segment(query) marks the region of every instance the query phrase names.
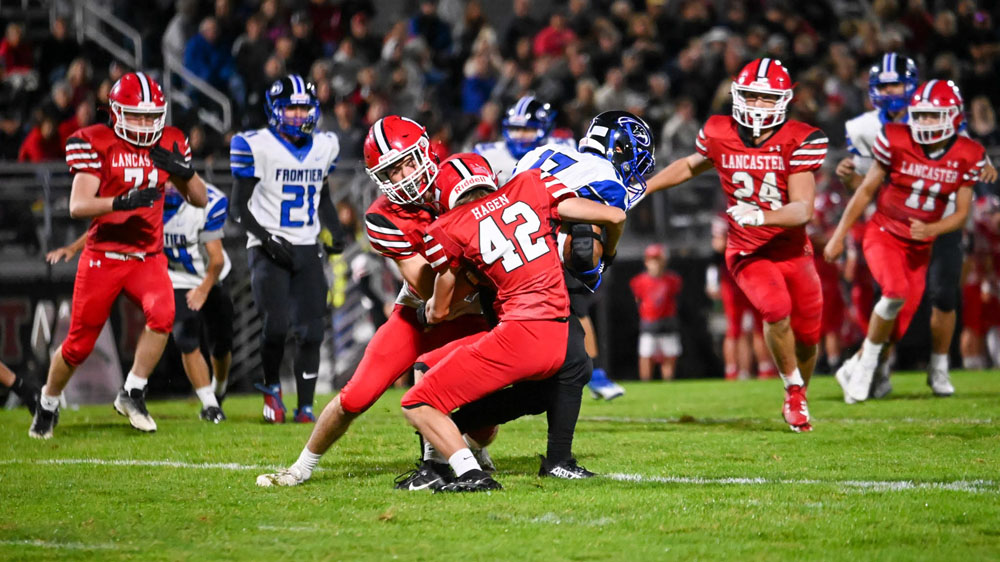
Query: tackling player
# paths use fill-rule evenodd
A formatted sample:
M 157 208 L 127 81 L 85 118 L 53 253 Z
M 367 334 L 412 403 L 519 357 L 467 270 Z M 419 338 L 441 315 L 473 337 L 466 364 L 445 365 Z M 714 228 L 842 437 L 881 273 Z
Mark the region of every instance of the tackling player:
M 293 74 L 275 81 L 266 93 L 267 127 L 234 135 L 230 145 L 231 169 L 235 180 L 232 211 L 234 219 L 246 229 L 248 254 L 254 298 L 262 318 L 261 351 L 264 383 L 255 385 L 264 395 L 263 418 L 270 423 L 284 423 L 286 414 L 280 383 L 280 369 L 290 326 L 298 345 L 293 367 L 297 389 L 298 408 L 294 410 L 294 422 L 314 423 L 313 403 L 323 335 L 327 286 L 317 237 L 323 224 L 339 241 L 341 229 L 333 203 L 327 191 L 327 177 L 335 168 L 340 151 L 338 136 L 329 132 L 315 133 L 320 111 L 314 85 Z
M 31 437 L 49 439 L 58 420 L 58 398 L 78 365 L 88 357 L 119 293 L 141 304 L 147 325 L 138 342 L 134 362 L 113 407 L 138 430 L 151 433 L 157 427 L 145 406 L 146 381 L 160 358 L 174 319 L 173 295 L 163 249 L 163 209 L 162 194 L 166 181 L 172 181 L 191 204 L 202 208 L 207 202 L 206 186 L 190 165 L 190 150 L 183 132 L 165 125 L 167 103 L 158 83 L 142 72 L 124 74 L 109 92 L 112 125 L 97 124 L 75 131 L 66 142 L 66 159 L 73 177 L 69 211 L 73 218 L 92 218 L 76 273 L 69 334 L 54 354 L 29 433 Z
M 485 282 L 497 289 L 494 307 L 500 322 L 490 332 L 467 346 L 459 347 L 434 366 L 404 396 L 401 402 L 407 420 L 447 459 L 458 478 L 441 490 L 467 492 L 502 488 L 479 465 L 449 414 L 455 409 L 519 381 L 546 379 L 556 374 L 565 363 L 575 370 L 589 363 L 581 346 L 582 330 L 570 315 L 569 300 L 551 221 L 568 220 L 603 225 L 624 224 L 624 210 L 584 199 L 547 173 L 531 171 L 518 175 L 498 190 L 490 168 L 482 158 L 471 155 L 455 155 L 441 164 L 456 167 L 455 180 L 435 184 L 439 206 L 446 212 L 427 229 L 428 258 L 437 275 L 432 297 L 426 304 L 427 323 L 434 325 L 449 317 L 457 283 L 463 268 L 470 263 Z M 621 230 L 613 229 L 607 245 L 614 250 Z
M 802 122 L 786 120 L 787 107 L 793 96 L 791 77 L 779 61 L 762 57 L 745 66 L 731 86 L 733 102 L 732 116 L 710 116 L 696 138 L 696 153 L 675 161 L 647 182 L 650 193 L 673 187 L 715 167 L 727 197 L 730 223 L 726 262 L 740 288 L 763 317 L 765 338 L 785 386 L 783 417 L 794 432 L 811 431 L 805 392 L 814 368 L 819 337 L 823 297 L 805 230 L 814 210 L 815 184 L 814 173 L 822 166 L 829 141 L 822 131 Z
M 836 374 L 847 403 L 861 402 L 869 397 L 871 383 L 884 346 L 902 337 L 918 307 L 924 290 L 933 239 L 961 227 L 968 215 L 973 195 L 972 187 L 985 164 L 985 150 L 978 142 L 957 134 L 962 120 L 962 99 L 957 87 L 949 81 L 932 80 L 919 86 L 909 102 L 909 124 L 889 123 L 877 136 L 871 152 L 876 160 L 849 202 L 842 219 L 823 252 L 827 261 L 834 261 L 843 252 L 845 236 L 887 178 L 889 183 L 879 194 L 877 208 L 864 234 L 864 255 L 883 294 L 871 313 L 867 336 L 859 353 L 848 360 Z M 950 396 L 954 390 L 946 372 L 932 365 L 927 381 L 936 395 Z M 956 194 L 954 213 L 945 216 L 945 209 L 952 194 Z
M 476 144 L 472 151 L 481 155 L 487 160 L 497 176 L 498 185 L 503 185 L 510 179 L 519 160 L 530 151 L 544 144 L 560 144 L 572 147 L 572 140 L 549 137 L 555 122 L 556 111 L 547 103 L 541 101 L 530 95 L 525 95 L 509 108 L 502 123 L 503 141 Z
M 537 168 L 556 177 L 562 183 L 578 192 L 582 197 L 627 211 L 642 197 L 646 187 L 644 175 L 654 169 L 653 138 L 648 125 L 640 118 L 626 111 L 608 111 L 595 116 L 579 145 L 579 151 L 560 144 L 547 144 L 528 152 L 518 163 L 514 172 L 515 176 L 525 170 Z M 598 356 L 598 345 L 593 325 L 589 317 L 594 292 L 600 285 L 601 271 L 612 264 L 615 257 L 614 253 L 605 253 L 600 266 L 594 270 L 580 273 L 567 270 L 566 282 L 570 293 L 572 311 L 584 327 L 588 353 L 595 361 Z M 568 222 L 563 225 L 574 240 L 573 251 L 585 263 L 593 261 L 592 239 L 597 236 L 589 224 L 573 224 Z M 589 386 L 595 398 L 613 399 L 624 394 L 624 388 L 609 379 L 604 369 L 595 367 Z M 561 251 L 566 237 L 560 236 Z

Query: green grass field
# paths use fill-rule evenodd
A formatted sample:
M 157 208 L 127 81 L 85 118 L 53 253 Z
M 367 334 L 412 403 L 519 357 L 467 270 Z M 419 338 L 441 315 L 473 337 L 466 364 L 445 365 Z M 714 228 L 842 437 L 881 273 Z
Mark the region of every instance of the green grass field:
M 575 482 L 536 478 L 539 452 L 544 451 L 545 423 L 541 416 L 505 425 L 491 450 L 505 490 L 490 494 L 446 495 L 392 490 L 393 478 L 414 465 L 417 440 L 398 412 L 399 391 L 390 392 L 328 453 L 310 482 L 297 488 L 261 489 L 254 485 L 256 474 L 295 460 L 312 426 L 267 426 L 259 421 L 259 397 L 236 397 L 224 403 L 230 421 L 214 427 L 198 420 L 196 400 L 149 403 L 160 430 L 151 436 L 137 433 L 107 405 L 65 411 L 52 441 L 29 440 L 26 411 L 0 411 L 0 559 L 299 560 L 662 560 L 1000 560 L 1000 372 L 953 373 L 958 395 L 948 399 L 933 398 L 920 374 L 894 376 L 895 391 L 888 399 L 847 407 L 832 376 L 817 379 L 809 392 L 815 432 L 795 435 L 780 421 L 781 383 L 705 381 L 627 385 L 627 396 L 610 403 L 585 399 L 574 448 L 582 465 L 604 476 Z

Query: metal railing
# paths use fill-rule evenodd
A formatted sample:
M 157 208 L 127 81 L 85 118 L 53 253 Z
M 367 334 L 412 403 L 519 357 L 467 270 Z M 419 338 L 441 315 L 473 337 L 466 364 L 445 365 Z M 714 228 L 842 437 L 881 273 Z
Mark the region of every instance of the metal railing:
M 78 0 L 75 4 L 75 24 L 78 42 L 82 44 L 85 39 L 89 39 L 109 53 L 129 68 L 138 69 L 143 68 L 143 40 L 140 32 L 120 19 L 104 7 L 92 2 Z M 126 38 L 131 42 L 131 51 L 114 40 L 106 31 L 105 27 L 113 29 Z
M 164 52 L 163 84 L 166 90 L 166 97 L 174 104 L 178 104 L 189 109 L 194 108 L 200 121 L 222 135 L 228 133 L 232 127 L 232 103 L 226 94 L 217 89 L 197 76 L 185 67 L 182 62 L 169 53 Z M 178 87 L 175 82 L 175 77 L 180 79 L 183 83 L 218 105 L 219 109 L 218 114 L 197 104 L 183 87 Z M 168 123 L 172 123 L 172 110 L 168 109 Z

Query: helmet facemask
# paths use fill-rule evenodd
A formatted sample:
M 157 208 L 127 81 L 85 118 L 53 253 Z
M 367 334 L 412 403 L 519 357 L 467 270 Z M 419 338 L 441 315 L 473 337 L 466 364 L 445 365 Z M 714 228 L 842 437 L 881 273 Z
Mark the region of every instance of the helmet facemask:
M 942 107 L 926 106 L 928 107 L 910 106 L 908 110 L 909 124 L 912 138 L 919 144 L 934 144 L 949 138 L 955 134 L 955 119 L 960 111 L 956 106 Z M 929 123 L 922 122 L 925 115 L 937 115 L 937 119 Z
M 732 103 L 732 117 L 741 125 L 751 129 L 754 137 L 759 137 L 764 129 L 773 128 L 785 122 L 787 111 L 787 107 L 793 96 L 792 90 L 773 89 L 766 85 L 759 85 L 743 86 L 735 82 L 731 85 Z M 767 96 L 773 97 L 774 105 L 770 107 L 749 106 L 746 95 L 751 93 L 752 97 Z
M 366 169 L 371 178 L 391 202 L 402 205 L 420 203 L 428 189 L 438 174 L 438 167 L 429 153 L 429 141 L 426 136 L 421 136 L 416 143 L 402 151 L 394 150 L 383 155 L 378 165 Z M 396 181 L 390 179 L 390 174 L 397 165 L 404 165 L 408 158 L 413 158 L 414 170 L 406 176 Z
M 138 146 L 150 146 L 156 143 L 162 135 L 166 119 L 166 107 L 157 105 L 151 102 L 142 102 L 136 106 L 125 106 L 115 101 L 110 101 L 110 107 L 114 120 L 114 130 L 117 135 L 129 142 Z M 151 126 L 133 122 L 138 120 L 135 116 L 154 116 Z

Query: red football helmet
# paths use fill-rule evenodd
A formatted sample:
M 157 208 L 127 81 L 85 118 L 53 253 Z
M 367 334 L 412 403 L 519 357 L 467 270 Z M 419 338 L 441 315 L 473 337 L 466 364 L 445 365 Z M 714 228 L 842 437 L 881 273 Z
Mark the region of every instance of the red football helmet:
M 754 137 L 760 136 L 761 130 L 781 125 L 786 119 L 787 107 L 793 96 L 792 83 L 789 74 L 778 60 L 762 57 L 751 62 L 744 67 L 731 85 L 732 102 L 732 115 L 739 124 L 752 129 Z M 757 98 L 754 94 L 774 97 L 774 104 L 770 107 L 760 107 L 748 105 L 746 97 L 748 93 Z
M 934 79 L 920 85 L 911 97 L 908 109 L 908 122 L 913 140 L 920 144 L 932 144 L 947 139 L 956 134 L 963 122 L 963 101 L 957 86 L 953 82 Z
M 150 146 L 159 140 L 165 125 L 167 103 L 159 84 L 145 73 L 137 72 L 124 75 L 113 85 L 108 95 L 115 133 L 125 140 L 139 146 Z M 146 125 L 140 117 L 153 116 L 152 125 Z
M 430 141 L 425 128 L 413 120 L 399 116 L 391 115 L 380 119 L 372 125 L 365 140 L 363 150 L 367 173 L 391 202 L 402 205 L 419 203 L 438 173 L 438 166 L 429 149 Z M 390 176 L 397 164 L 403 163 L 407 158 L 412 158 L 412 171 L 404 167 L 404 176 L 394 181 Z
M 486 159 L 480 155 L 472 153 L 459 153 L 449 157 L 440 164 L 440 171 L 434 183 L 434 192 L 435 198 L 443 212 L 454 208 L 459 197 L 473 187 L 486 187 L 493 191 L 498 189 L 496 176 Z

